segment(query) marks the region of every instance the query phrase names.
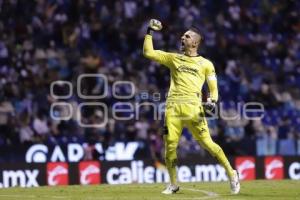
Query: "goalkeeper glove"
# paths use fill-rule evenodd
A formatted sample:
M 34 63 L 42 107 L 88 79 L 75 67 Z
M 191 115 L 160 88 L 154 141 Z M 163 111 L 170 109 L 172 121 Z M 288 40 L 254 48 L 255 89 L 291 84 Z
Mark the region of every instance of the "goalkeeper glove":
M 207 101 L 204 105 L 205 111 L 212 112 L 215 110 L 216 105 L 216 101 L 211 99 L 212 98 L 207 98 Z
M 153 30 L 154 31 L 160 31 L 162 28 L 162 24 L 159 20 L 155 19 L 151 19 L 148 26 L 147 33 L 147 34 L 151 34 Z

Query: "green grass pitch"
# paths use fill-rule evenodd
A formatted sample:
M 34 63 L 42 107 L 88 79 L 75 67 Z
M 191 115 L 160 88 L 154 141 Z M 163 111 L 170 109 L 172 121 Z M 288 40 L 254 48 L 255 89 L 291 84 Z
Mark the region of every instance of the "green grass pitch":
M 259 180 L 255 181 L 245 181 L 241 183 L 241 192 L 237 195 L 230 195 L 229 189 L 229 185 L 227 182 L 189 183 L 180 183 L 181 189 L 177 194 L 164 196 L 161 192 L 164 188 L 165 184 L 141 184 L 119 185 L 109 185 L 85 186 L 68 186 L 50 187 L 28 188 L 14 188 L 0 189 L 0 199 L 3 200 L 66 200 L 195 200 L 212 199 L 217 200 L 226 199 L 245 200 L 249 199 L 254 200 L 272 200 L 276 199 L 281 200 L 300 199 L 300 181 L 283 180 L 279 181 L 274 181 Z

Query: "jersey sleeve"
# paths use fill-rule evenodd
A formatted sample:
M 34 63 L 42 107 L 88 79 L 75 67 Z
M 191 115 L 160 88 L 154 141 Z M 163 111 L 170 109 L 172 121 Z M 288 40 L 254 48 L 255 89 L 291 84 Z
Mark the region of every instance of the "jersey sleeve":
M 209 89 L 210 94 L 210 98 L 215 101 L 219 100 L 218 99 L 218 93 L 217 80 L 214 65 L 209 61 L 208 61 L 205 74 L 206 79 Z
M 172 65 L 172 57 L 173 57 L 172 53 L 165 52 L 160 50 L 154 50 L 153 45 L 152 36 L 147 34 L 145 37 L 144 42 L 143 51 L 143 55 L 147 58 L 151 60 L 155 61 L 170 68 Z

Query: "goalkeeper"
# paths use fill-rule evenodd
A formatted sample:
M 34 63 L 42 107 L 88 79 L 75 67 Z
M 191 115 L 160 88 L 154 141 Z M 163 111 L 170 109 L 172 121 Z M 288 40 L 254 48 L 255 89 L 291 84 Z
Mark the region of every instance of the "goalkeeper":
M 240 187 L 237 171 L 233 169 L 220 146 L 213 142 L 211 138 L 206 120 L 204 116 L 204 109 L 200 101 L 201 97 L 201 89 L 206 80 L 208 84 L 210 93 L 210 97 L 205 105 L 205 109 L 211 110 L 215 107 L 218 97 L 217 81 L 214 67 L 212 63 L 198 54 L 198 49 L 203 38 L 196 26 L 191 28 L 181 36 L 181 50 L 183 54 L 171 53 L 153 49 L 152 32 L 161 30 L 162 26 L 160 21 L 151 18 L 144 41 L 143 53 L 146 58 L 157 62 L 169 68 L 171 76 L 171 81 L 166 104 L 165 121 L 165 132 L 164 136 L 165 148 L 165 160 L 170 178 L 170 183 L 162 193 L 165 194 L 171 194 L 176 193 L 179 189 L 176 175 L 177 155 L 176 151 L 183 127 L 186 126 L 192 134 L 196 141 L 214 157 L 218 160 L 218 161 L 225 169 L 230 181 L 231 191 L 234 194 L 239 193 Z

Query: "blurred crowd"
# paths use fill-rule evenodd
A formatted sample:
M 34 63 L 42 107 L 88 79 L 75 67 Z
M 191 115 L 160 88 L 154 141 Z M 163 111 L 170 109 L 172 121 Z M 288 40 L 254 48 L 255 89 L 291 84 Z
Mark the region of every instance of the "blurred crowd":
M 15 0 L 0 0 L 0 146 L 25 145 L 34 143 L 57 144 L 65 144 L 69 142 L 86 142 L 91 143 L 102 142 L 107 146 L 116 141 L 144 141 L 149 148 L 152 157 L 160 159 L 163 145 L 160 130 L 164 120 L 154 120 L 154 106 L 164 101 L 169 84 L 169 73 L 167 69 L 142 57 L 143 40 L 149 19 L 156 18 L 162 21 L 164 29 L 154 35 L 154 48 L 177 52 L 180 45 L 180 36 L 193 24 L 199 26 L 205 38 L 199 53 L 214 63 L 218 77 L 221 105 L 225 119 L 208 120 L 213 138 L 232 154 L 247 154 L 270 155 L 279 153 L 289 155 L 300 154 L 300 15 L 300 2 L 296 0 L 180 0 L 116 0 L 112 1 L 98 0 L 37 0 L 33 1 Z M 81 111 L 80 121 L 84 124 L 98 124 L 105 119 L 105 112 L 101 106 L 85 106 L 79 107 L 80 103 L 105 103 L 110 109 L 118 101 L 143 104 L 139 110 L 138 119 L 124 120 L 116 119 L 109 108 L 107 125 L 103 127 L 80 127 L 77 111 Z M 233 117 L 241 114 L 240 106 L 247 102 L 261 102 L 265 108 L 264 118 L 257 120 L 253 120 L 242 117 Z M 179 147 L 183 153 L 198 152 L 205 154 L 185 129 Z M 131 81 L 135 87 L 135 94 L 128 99 L 120 100 L 114 96 L 131 95 L 132 89 L 129 84 L 120 84 L 113 89 L 113 84 L 119 81 Z M 106 89 L 106 84 L 108 92 L 105 98 L 86 99 L 81 96 L 101 95 Z M 106 78 L 94 76 L 78 78 L 83 74 L 103 74 Z M 54 106 L 50 117 L 51 104 L 65 101 L 69 104 Z M 131 117 L 132 112 L 122 112 L 122 117 Z M 56 120 L 66 115 L 71 115 L 69 120 Z M 72 83 L 71 89 L 63 80 Z M 123 103 L 119 109 L 126 109 Z M 53 89 L 52 94 L 50 88 L 54 81 Z M 66 96 L 63 100 L 56 96 Z M 295 146 L 291 151 L 290 144 Z

